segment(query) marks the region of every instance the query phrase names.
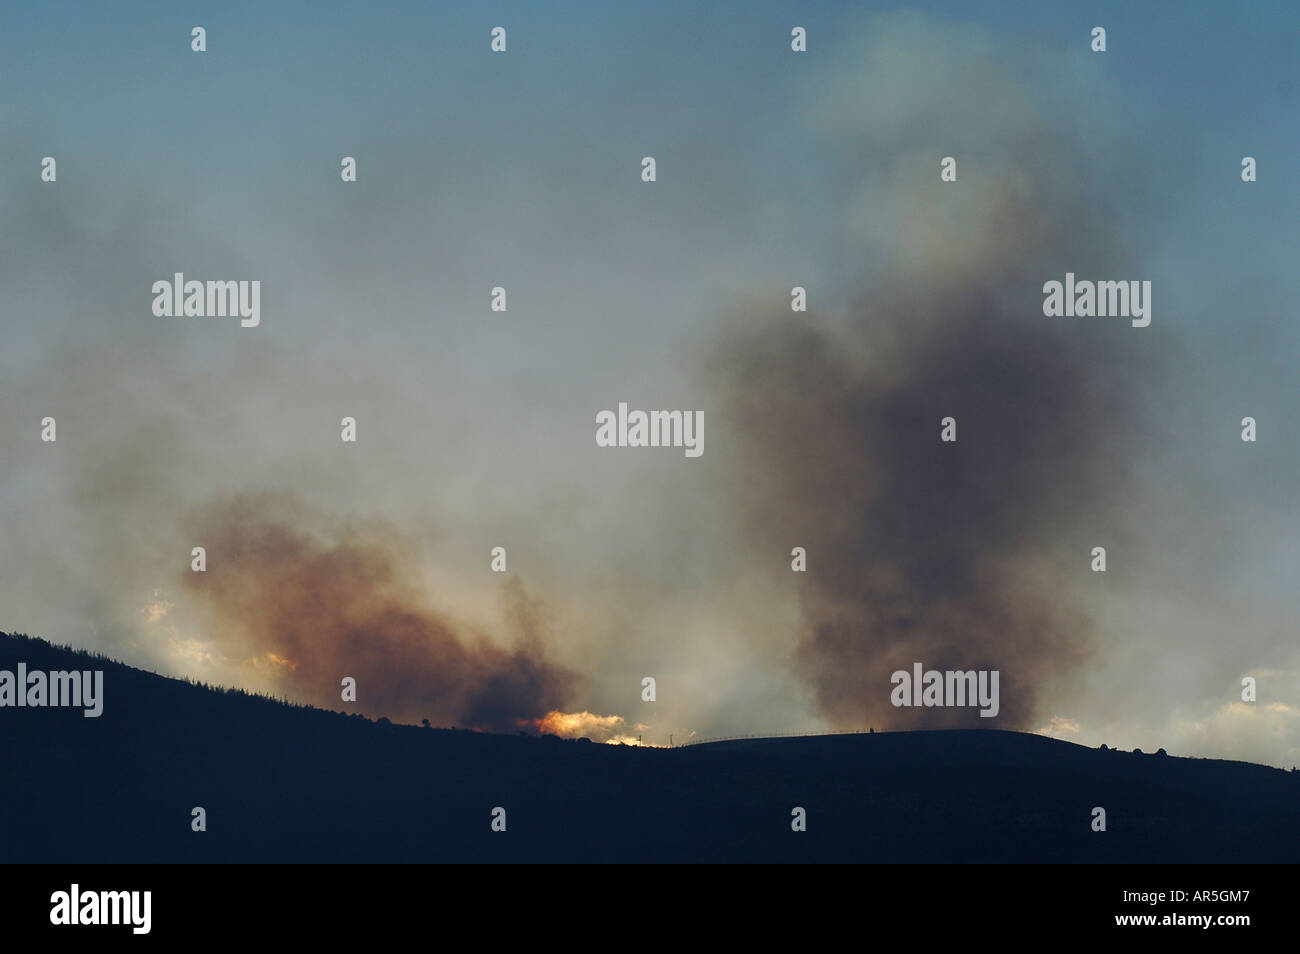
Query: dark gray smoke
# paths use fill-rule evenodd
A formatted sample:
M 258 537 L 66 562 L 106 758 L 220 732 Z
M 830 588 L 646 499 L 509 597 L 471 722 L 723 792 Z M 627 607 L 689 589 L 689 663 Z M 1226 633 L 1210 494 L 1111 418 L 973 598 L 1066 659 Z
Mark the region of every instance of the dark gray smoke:
M 996 80 L 997 68 L 970 51 L 945 49 L 939 37 L 925 62 L 941 74 L 920 87 L 874 75 L 869 56 L 860 80 L 870 90 L 890 90 L 890 102 L 845 136 L 846 153 L 863 157 L 867 172 L 843 181 L 845 210 L 863 209 L 862 294 L 834 320 L 803 313 L 744 314 L 717 344 L 709 366 L 726 423 L 714 435 L 733 430 L 739 501 L 756 551 L 788 559 L 792 546 L 808 549 L 808 572 L 797 577 L 804 623 L 794 658 L 825 716 L 842 726 L 892 725 L 1033 727 L 1048 688 L 1088 659 L 1094 646 L 1088 615 L 1077 595 L 1092 582 L 1090 549 L 1124 540 L 1122 505 L 1129 465 L 1150 424 L 1146 388 L 1159 374 L 1153 357 L 1162 319 L 1160 287 L 1153 289 L 1154 327 L 1134 329 L 1126 318 L 1044 318 L 1042 285 L 1070 271 L 1091 280 L 1149 278 L 1119 215 L 1098 198 L 1107 167 L 1082 144 L 1052 132 L 1032 107 Z M 982 721 L 975 709 L 892 707 L 889 675 L 918 661 L 928 669 L 993 669 L 1001 671 L 1001 718 Z M 937 130 L 961 130 L 968 142 L 956 183 L 940 183 Z M 941 418 L 957 421 L 957 443 L 940 442 Z M 997 140 L 992 148 L 977 133 L 984 119 Z M 880 71 L 911 69 L 884 55 Z

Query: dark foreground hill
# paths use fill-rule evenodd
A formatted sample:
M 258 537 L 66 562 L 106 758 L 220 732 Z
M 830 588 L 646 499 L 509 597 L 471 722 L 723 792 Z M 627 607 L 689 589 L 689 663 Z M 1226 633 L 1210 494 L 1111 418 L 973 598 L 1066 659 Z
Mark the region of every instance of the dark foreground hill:
M 0 669 L 105 670 L 104 713 L 90 720 L 74 709 L 0 708 L 0 862 L 187 861 L 831 861 L 1292 862 L 1300 859 L 1300 774 L 1244 763 L 1095 750 L 1038 736 L 996 731 L 915 732 L 726 742 L 666 750 L 401 726 L 193 685 L 28 639 L 0 634 Z M 1091 831 L 1093 807 L 1105 807 L 1108 831 Z M 191 809 L 206 809 L 207 831 L 191 831 Z M 507 831 L 491 831 L 492 809 L 505 807 Z M 791 831 L 791 810 L 806 809 L 807 831 Z

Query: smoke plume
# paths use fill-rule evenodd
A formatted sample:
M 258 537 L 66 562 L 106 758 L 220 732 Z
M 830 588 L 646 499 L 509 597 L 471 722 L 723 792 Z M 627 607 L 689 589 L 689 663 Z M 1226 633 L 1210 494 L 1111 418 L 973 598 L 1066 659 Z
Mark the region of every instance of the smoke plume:
M 1152 329 L 1134 329 L 1126 319 L 1053 319 L 1042 315 L 1042 283 L 1073 271 L 1088 279 L 1142 279 L 1142 264 L 1113 211 L 1097 201 L 1092 175 L 1113 166 L 1054 129 L 1032 102 L 969 41 L 902 21 L 876 38 L 852 82 L 875 97 L 842 90 L 824 117 L 848 155 L 870 157 L 842 183 L 847 239 L 866 278 L 839 315 L 745 312 L 717 344 L 708 367 L 736 445 L 738 499 L 756 552 L 785 554 L 787 580 L 791 548 L 807 548 L 807 572 L 795 575 L 804 620 L 794 659 L 825 717 L 844 727 L 990 725 L 972 708 L 893 708 L 889 676 L 920 661 L 926 669 L 1001 671 L 1001 727 L 1030 727 L 1049 686 L 1088 660 L 1094 647 L 1087 612 L 1073 596 L 1089 582 L 1091 547 L 1119 539 L 1126 464 L 1143 432 L 1143 389 L 1157 373 L 1147 353 Z M 941 182 L 939 159 L 957 151 L 958 181 Z M 924 48 L 927 76 L 896 50 Z M 957 442 L 941 442 L 941 419 L 955 418 Z M 982 145 L 995 137 L 1000 160 L 991 166 Z
M 577 677 L 545 658 L 539 611 L 515 577 L 507 585 L 508 608 L 517 641 L 505 649 L 484 635 L 466 631 L 431 608 L 406 569 L 400 536 L 378 525 L 327 521 L 287 495 L 246 494 L 209 503 L 194 516 L 193 538 L 205 541 L 209 566 L 205 573 L 186 572 L 182 579 L 189 596 L 208 614 L 212 636 L 225 654 L 274 670 L 275 681 L 303 701 L 340 709 L 341 680 L 349 676 L 356 680 L 358 709 L 408 722 L 429 718 L 431 724 L 513 732 L 521 719 L 535 719 L 567 703 Z

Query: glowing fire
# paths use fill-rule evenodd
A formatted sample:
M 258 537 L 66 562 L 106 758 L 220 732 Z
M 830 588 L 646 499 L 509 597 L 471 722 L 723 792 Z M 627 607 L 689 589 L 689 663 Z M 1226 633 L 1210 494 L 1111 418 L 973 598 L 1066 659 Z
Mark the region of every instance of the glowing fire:
M 632 730 L 641 731 L 649 727 L 639 724 L 629 727 L 624 717 L 616 715 L 600 715 L 585 711 L 569 713 L 553 710 L 541 718 L 532 720 L 522 719 L 517 720 L 518 726 L 565 738 L 588 738 L 594 741 L 616 744 L 620 743 L 634 745 L 638 744 L 637 735 L 630 734 Z
M 254 669 L 263 672 L 287 669 L 292 672 L 298 668 L 299 661 L 286 658 L 275 653 L 268 651 L 262 655 L 248 660 Z

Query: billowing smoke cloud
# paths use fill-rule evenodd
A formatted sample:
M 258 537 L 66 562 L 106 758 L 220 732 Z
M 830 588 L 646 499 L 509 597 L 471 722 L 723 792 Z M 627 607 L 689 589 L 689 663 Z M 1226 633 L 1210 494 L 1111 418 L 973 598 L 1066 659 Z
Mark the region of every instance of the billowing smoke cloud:
M 1058 137 L 1014 83 L 1000 75 L 985 51 L 963 38 L 903 21 L 881 30 L 853 81 L 867 96 L 843 89 L 826 116 L 849 155 L 870 157 L 867 175 L 846 180 L 850 241 L 863 255 L 864 290 L 838 321 L 809 313 L 745 314 L 718 343 L 709 367 L 728 426 L 736 430 L 739 493 L 756 550 L 778 555 L 806 547 L 808 572 L 797 576 L 804 622 L 794 659 L 825 715 L 838 725 L 1030 727 L 1046 687 L 1087 660 L 1093 648 L 1088 617 L 1070 597 L 1090 580 L 1090 548 L 1121 533 L 1109 501 L 1121 499 L 1127 463 L 1144 425 L 1141 390 L 1156 374 L 1146 352 L 1153 332 L 1120 319 L 1052 319 L 1042 315 L 1042 284 L 1072 271 L 1091 279 L 1144 279 L 1143 264 L 1088 184 L 1099 160 L 1078 143 Z M 983 721 L 975 708 L 894 708 L 889 676 L 918 662 L 930 670 L 987 669 L 1001 672 L 1001 718 Z M 958 155 L 958 182 L 940 182 L 940 156 Z M 925 49 L 923 76 L 897 49 Z M 941 419 L 955 418 L 957 442 L 941 442 Z M 1159 288 L 1153 294 L 1158 327 L 1161 301 Z
M 575 675 L 545 658 L 539 612 L 516 577 L 507 584 L 508 611 L 517 639 L 508 649 L 447 619 L 433 609 L 406 570 L 400 536 L 373 523 L 340 523 L 322 518 L 291 497 L 275 494 L 247 494 L 212 502 L 197 513 L 191 527 L 196 539 L 206 540 L 209 568 L 203 573 L 187 572 L 181 578 L 190 598 L 209 615 L 208 632 L 224 654 L 272 670 L 273 681 L 297 699 L 340 709 L 341 680 L 349 675 L 357 681 L 357 708 L 397 720 L 513 732 L 521 719 L 535 719 L 567 702 L 576 684 Z

